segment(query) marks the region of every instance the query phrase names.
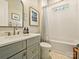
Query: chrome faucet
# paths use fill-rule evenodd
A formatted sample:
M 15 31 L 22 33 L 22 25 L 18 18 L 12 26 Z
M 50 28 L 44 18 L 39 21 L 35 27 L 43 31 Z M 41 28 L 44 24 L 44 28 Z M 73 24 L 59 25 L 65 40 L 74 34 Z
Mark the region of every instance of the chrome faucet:
M 16 25 L 13 29 L 13 35 L 16 35 L 17 26 Z

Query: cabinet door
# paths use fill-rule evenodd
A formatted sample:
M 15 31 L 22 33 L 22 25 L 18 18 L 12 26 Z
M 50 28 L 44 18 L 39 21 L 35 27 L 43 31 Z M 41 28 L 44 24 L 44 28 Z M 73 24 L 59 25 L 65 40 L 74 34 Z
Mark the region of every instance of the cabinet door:
M 40 35 L 39 37 L 35 37 L 28 40 L 27 41 L 27 59 L 40 59 Z
M 25 50 L 21 52 L 12 57 L 6 59 L 26 59 L 26 50 Z
M 38 37 L 31 38 L 27 40 L 27 48 L 29 48 L 34 45 L 34 44 L 38 42 L 39 44 L 40 42 L 40 36 Z
M 38 42 L 34 44 L 32 44 L 34 45 L 29 48 L 27 48 L 27 59 L 35 59 L 35 58 L 39 59 L 40 51 L 39 42 Z
M 25 48 L 26 50 L 26 41 L 20 41 L 22 42 L 17 42 L 13 44 L 7 45 L 9 46 L 0 47 L 0 58 L 5 59 L 19 52 L 20 51 L 24 50 Z

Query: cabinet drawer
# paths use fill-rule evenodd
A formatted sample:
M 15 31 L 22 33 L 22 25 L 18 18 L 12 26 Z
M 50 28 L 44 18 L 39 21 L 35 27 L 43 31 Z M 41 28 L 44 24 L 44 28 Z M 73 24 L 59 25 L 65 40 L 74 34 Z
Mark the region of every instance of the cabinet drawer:
M 26 45 L 26 43 L 25 43 L 26 41 L 20 41 L 22 42 L 18 42 L 7 46 L 3 47 L 0 48 L 0 58 L 5 59 L 10 56 L 17 53 L 18 52 L 26 48 L 25 44 Z
M 31 38 L 27 40 L 27 48 L 30 48 L 28 47 L 33 46 L 33 43 L 34 45 L 37 41 L 39 44 L 40 40 L 40 37 L 33 37 L 35 38 Z
M 6 59 L 26 59 L 26 52 L 27 54 L 26 50 L 23 50 L 23 51 L 9 58 Z
M 31 59 L 31 58 L 39 53 L 39 48 L 40 50 L 39 44 L 34 44 L 32 47 L 27 49 L 27 59 Z

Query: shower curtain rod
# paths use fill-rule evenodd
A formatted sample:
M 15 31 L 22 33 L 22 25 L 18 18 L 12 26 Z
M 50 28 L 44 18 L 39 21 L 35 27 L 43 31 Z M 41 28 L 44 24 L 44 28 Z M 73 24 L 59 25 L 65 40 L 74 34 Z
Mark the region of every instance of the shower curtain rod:
M 55 2 L 55 3 L 44 6 L 43 8 L 49 7 L 58 3 L 60 3 L 64 1 L 65 0 L 60 0 L 62 1 Z

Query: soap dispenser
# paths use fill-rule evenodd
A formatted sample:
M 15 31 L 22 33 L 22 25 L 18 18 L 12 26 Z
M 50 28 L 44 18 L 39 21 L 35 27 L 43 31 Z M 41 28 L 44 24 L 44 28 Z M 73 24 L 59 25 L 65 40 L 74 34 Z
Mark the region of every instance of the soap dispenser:
M 29 34 L 29 28 L 27 26 L 26 32 L 27 30 L 27 34 Z
M 29 28 L 27 27 L 28 28 L 24 27 L 23 32 L 23 34 L 29 34 Z
M 26 34 L 27 31 L 25 26 L 23 29 L 23 34 Z

